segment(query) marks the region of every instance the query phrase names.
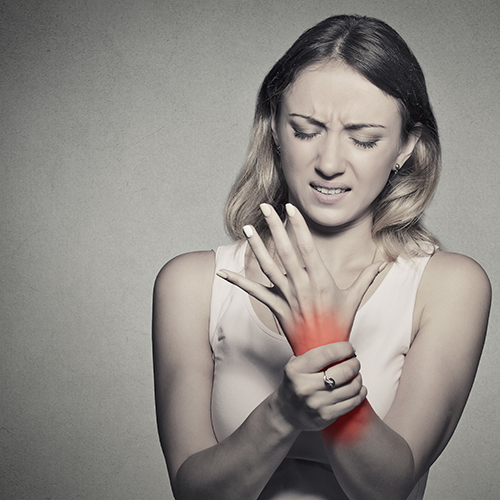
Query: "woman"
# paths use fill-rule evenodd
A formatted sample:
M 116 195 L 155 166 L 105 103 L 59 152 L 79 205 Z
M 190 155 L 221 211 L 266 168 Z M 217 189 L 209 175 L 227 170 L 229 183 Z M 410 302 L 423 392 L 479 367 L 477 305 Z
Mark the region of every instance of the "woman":
M 174 493 L 177 499 L 378 499 L 423 498 L 427 470 L 443 450 L 454 431 L 472 385 L 483 344 L 490 301 L 490 283 L 480 266 L 467 257 L 438 250 L 436 239 L 421 226 L 420 219 L 435 190 L 439 172 L 440 152 L 437 128 L 427 95 L 423 74 L 415 58 L 399 35 L 379 20 L 355 16 L 338 16 L 325 20 L 303 34 L 266 77 L 260 91 L 247 163 L 230 195 L 226 210 L 226 223 L 231 236 L 240 241 L 212 252 L 196 252 L 175 258 L 162 269 L 155 284 L 153 333 L 158 426 Z

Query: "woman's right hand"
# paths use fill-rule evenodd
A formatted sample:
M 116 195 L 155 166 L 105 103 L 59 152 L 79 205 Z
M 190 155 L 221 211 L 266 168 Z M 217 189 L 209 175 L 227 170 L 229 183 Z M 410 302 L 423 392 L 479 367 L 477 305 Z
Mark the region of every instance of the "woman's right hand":
M 248 293 L 267 306 L 275 315 L 295 354 L 300 355 L 313 348 L 335 342 L 347 340 L 357 310 L 364 294 L 376 276 L 386 264 L 381 262 L 373 263 L 362 270 L 358 277 L 350 287 L 345 289 L 339 288 L 323 261 L 304 218 L 296 208 L 290 204 L 286 205 L 289 223 L 295 240 L 295 245 L 275 210 L 270 205 L 262 204 L 261 208 L 270 230 L 275 253 L 273 257 L 265 244 L 253 227 L 245 225 L 244 230 L 253 253 L 263 273 L 270 280 L 270 285 L 266 286 L 251 280 L 240 274 L 229 270 L 220 270 L 217 274 Z
M 350 342 L 338 342 L 312 349 L 304 354 L 290 359 L 285 368 L 282 383 L 272 395 L 270 401 L 272 406 L 279 414 L 294 430 L 307 431 L 320 431 L 332 424 L 336 419 L 350 411 L 362 403 L 366 396 L 367 390 L 362 384 L 359 361 L 355 356 L 355 350 Z M 326 370 L 327 376 L 335 380 L 335 387 L 332 389 L 326 385 L 323 370 L 325 366 L 331 366 Z

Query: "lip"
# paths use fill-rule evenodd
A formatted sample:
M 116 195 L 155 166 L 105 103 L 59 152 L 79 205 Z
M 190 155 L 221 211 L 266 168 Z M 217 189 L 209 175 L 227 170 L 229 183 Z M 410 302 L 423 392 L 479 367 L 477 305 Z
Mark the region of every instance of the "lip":
M 338 203 L 344 199 L 350 192 L 350 188 L 344 184 L 340 183 L 314 182 L 310 184 L 312 193 L 314 197 L 319 203 L 327 205 L 333 205 Z M 316 187 L 320 187 L 328 189 L 342 189 L 347 191 L 337 194 L 325 194 L 317 191 Z
M 329 189 L 337 189 L 350 190 L 349 186 L 343 183 L 336 182 L 318 181 L 314 181 L 310 183 L 310 186 L 314 189 L 315 187 L 319 187 Z

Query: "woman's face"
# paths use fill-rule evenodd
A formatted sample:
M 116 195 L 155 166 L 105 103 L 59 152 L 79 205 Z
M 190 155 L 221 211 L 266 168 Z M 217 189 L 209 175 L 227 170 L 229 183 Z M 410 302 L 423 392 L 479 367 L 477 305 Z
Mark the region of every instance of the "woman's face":
M 279 115 L 273 122 L 273 134 L 281 149 L 281 165 L 289 190 L 290 201 L 302 211 L 311 226 L 321 229 L 348 227 L 364 222 L 372 225 L 372 204 L 383 188 L 396 164 L 402 165 L 411 153 L 418 138 L 411 135 L 406 144 L 401 141 L 401 114 L 396 100 L 388 96 L 358 73 L 342 63 L 331 63 L 314 68 L 304 70 L 284 94 Z

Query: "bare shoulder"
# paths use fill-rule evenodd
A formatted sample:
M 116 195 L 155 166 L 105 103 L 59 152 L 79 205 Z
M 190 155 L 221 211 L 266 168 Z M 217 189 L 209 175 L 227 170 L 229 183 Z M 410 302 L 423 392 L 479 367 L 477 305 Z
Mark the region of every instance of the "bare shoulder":
M 483 268 L 474 260 L 466 256 L 461 254 L 442 251 L 437 251 L 430 259 L 423 274 L 422 279 L 421 287 L 424 292 L 434 295 L 446 293 L 454 296 L 462 293 L 468 295 L 472 293 L 477 294 L 484 300 L 489 300 L 491 293 L 491 286 L 487 275 Z
M 160 271 L 155 282 L 153 298 L 153 339 L 166 335 L 171 338 L 199 337 L 203 340 L 207 339 L 211 294 L 215 268 L 215 254 L 211 251 L 188 253 L 178 256 L 168 262 Z
M 423 275 L 417 297 L 416 311 L 419 313 L 420 321 L 417 329 L 432 323 L 445 322 L 449 325 L 454 325 L 454 329 L 448 329 L 449 333 L 466 330 L 473 335 L 484 336 L 491 302 L 491 286 L 487 275 L 482 267 L 474 260 L 461 254 L 439 251 L 430 258 Z M 444 331 L 441 324 L 440 332 Z
M 193 288 L 198 289 L 204 285 L 211 285 L 215 269 L 215 260 L 213 251 L 200 251 L 198 252 L 192 252 L 180 255 L 167 262 L 159 272 L 155 282 L 155 291 L 161 292 L 172 287 L 186 289 Z
M 210 413 L 211 392 L 213 373 L 213 362 L 209 339 L 209 323 L 211 294 L 215 267 L 215 257 L 212 251 L 183 254 L 169 261 L 161 270 L 156 279 L 153 298 L 153 318 L 152 331 L 156 408 L 159 434 L 171 477 L 175 478 L 178 469 L 187 457 L 216 443 L 211 424 Z

